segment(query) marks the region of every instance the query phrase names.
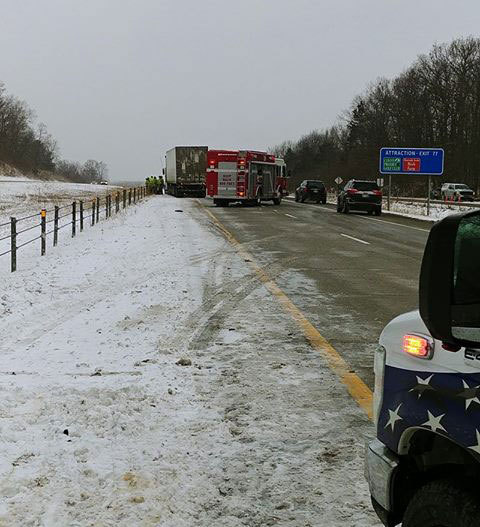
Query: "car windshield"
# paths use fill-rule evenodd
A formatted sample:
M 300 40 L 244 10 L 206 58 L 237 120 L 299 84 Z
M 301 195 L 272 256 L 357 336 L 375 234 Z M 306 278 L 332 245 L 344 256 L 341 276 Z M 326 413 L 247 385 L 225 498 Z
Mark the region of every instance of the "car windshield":
M 465 189 L 470 190 L 468 186 L 464 184 L 459 184 L 455 185 L 455 188 L 460 189 Z
M 310 188 L 322 188 L 324 187 L 324 183 L 320 181 L 307 181 L 307 187 Z
M 361 191 L 366 191 L 379 190 L 379 188 L 376 182 L 372 181 L 357 181 L 353 183 L 353 188 L 358 190 Z

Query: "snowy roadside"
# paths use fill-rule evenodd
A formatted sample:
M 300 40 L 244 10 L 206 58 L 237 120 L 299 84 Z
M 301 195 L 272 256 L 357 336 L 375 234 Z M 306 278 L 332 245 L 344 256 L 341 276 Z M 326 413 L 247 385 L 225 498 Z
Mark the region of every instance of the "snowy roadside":
M 118 190 L 120 187 L 113 185 L 97 185 L 51 181 L 33 180 L 25 178 L 14 178 L 4 176 L 0 178 L 0 224 L 6 219 L 8 220 L 10 215 L 16 215 L 20 216 L 34 212 L 39 212 L 41 208 L 49 208 L 55 205 L 61 205 L 77 199 L 88 199 L 98 195 L 103 195 L 114 190 Z
M 1 349 L 0 396 L 0 526 L 150 526 L 177 527 L 344 526 L 367 527 L 379 525 L 371 509 L 363 471 L 364 438 L 374 433 L 371 425 L 292 320 L 213 225 L 195 201 L 155 197 L 77 237 L 23 271 L 0 277 Z M 184 367 L 175 363 L 186 358 Z
M 0 180 L 0 255 L 10 249 L 10 216 L 18 218 L 29 217 L 17 223 L 17 247 L 40 235 L 40 211 L 43 207 L 48 210 L 47 221 L 53 220 L 53 209 L 55 205 L 61 206 L 70 205 L 73 201 L 84 200 L 85 204 L 85 210 L 90 207 L 90 200 L 119 190 L 121 187 L 110 185 L 99 185 L 83 184 L 15 178 L 3 176 Z M 28 245 L 19 250 L 18 256 L 19 268 L 23 266 L 26 260 L 39 257 L 40 251 L 40 241 L 32 245 Z M 0 258 L 0 273 L 7 272 L 10 266 L 9 256 L 5 255 Z M 60 243 L 63 243 L 63 239 L 70 236 L 67 228 L 59 233 Z M 72 220 L 68 217 L 60 220 L 59 226 Z M 47 245 L 52 246 L 52 235 L 47 236 Z M 61 211 L 61 215 L 69 213 L 68 208 Z M 53 224 L 49 224 L 47 231 L 51 231 Z M 100 216 L 104 217 L 103 204 Z M 85 223 L 89 223 L 89 217 Z
M 473 207 L 459 206 L 455 204 L 432 204 L 430 210 L 430 215 L 427 217 L 427 208 L 426 203 L 397 201 L 393 197 L 390 210 L 389 212 L 384 201 L 381 214 L 400 216 L 426 221 L 435 222 L 451 214 L 462 212 L 467 212 L 471 210 L 478 210 L 478 207 Z M 335 205 L 337 204 L 337 200 L 336 195 L 328 194 L 327 203 Z M 294 201 L 294 196 L 287 196 L 288 200 Z

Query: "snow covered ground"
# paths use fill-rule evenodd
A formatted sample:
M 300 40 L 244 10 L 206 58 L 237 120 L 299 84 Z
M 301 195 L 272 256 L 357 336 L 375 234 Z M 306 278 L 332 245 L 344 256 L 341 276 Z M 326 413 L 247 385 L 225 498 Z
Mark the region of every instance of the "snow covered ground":
M 427 204 L 418 202 L 413 200 L 410 202 L 400 201 L 396 201 L 395 198 L 392 198 L 390 211 L 387 210 L 387 205 L 384 199 L 382 214 L 387 214 L 391 213 L 397 215 L 434 222 L 439 220 L 451 214 L 459 212 L 466 212 L 470 210 L 478 210 L 478 207 L 471 207 L 463 206 L 453 203 L 444 204 L 432 203 L 430 209 L 430 215 L 427 217 Z M 337 204 L 337 198 L 335 194 L 328 194 L 327 200 L 329 204 Z M 294 196 L 290 196 L 290 199 L 294 199 Z
M 74 201 L 85 200 L 85 207 L 90 206 L 90 201 L 97 196 L 102 197 L 109 193 L 118 191 L 120 187 L 111 185 L 97 185 L 35 180 L 19 177 L 8 177 L 0 173 L 0 254 L 10 249 L 10 238 L 6 238 L 10 233 L 10 217 L 14 215 L 17 219 L 37 214 L 37 216 L 18 222 L 17 227 L 18 234 L 17 239 L 18 246 L 40 235 L 40 227 L 32 228 L 40 222 L 39 211 L 43 208 L 48 209 L 47 220 L 53 219 L 53 209 L 55 205 L 62 206 L 69 205 Z M 19 269 L 24 261 L 40 255 L 40 241 L 21 248 L 18 253 Z M 0 272 L 4 272 L 8 269 L 10 264 L 8 255 L 0 256 Z M 70 235 L 67 228 L 59 233 L 60 243 Z M 52 237 L 51 234 L 48 238 L 48 245 L 52 246 Z M 66 218 L 61 220 L 60 225 L 71 220 Z M 61 214 L 67 213 L 69 209 L 65 209 Z M 51 230 L 51 223 L 47 229 Z
M 92 198 L 97 195 L 103 195 L 114 190 L 118 190 L 119 187 L 112 185 L 98 185 L 36 180 L 25 178 L 9 177 L 0 175 L 0 224 L 6 219 L 8 220 L 10 215 L 15 215 L 20 216 L 39 211 L 42 207 L 49 208 L 54 205 L 61 205 L 75 200 Z
M 0 377 L 0 526 L 82 527 L 87 526 L 237 527 L 286 526 L 372 527 L 380 525 L 372 511 L 363 472 L 364 442 L 374 429 L 317 352 L 309 346 L 297 324 L 258 280 L 256 274 L 220 233 L 196 201 L 156 196 L 64 242 L 42 259 L 25 260 L 20 272 L 0 274 L 0 318 L 2 363 Z

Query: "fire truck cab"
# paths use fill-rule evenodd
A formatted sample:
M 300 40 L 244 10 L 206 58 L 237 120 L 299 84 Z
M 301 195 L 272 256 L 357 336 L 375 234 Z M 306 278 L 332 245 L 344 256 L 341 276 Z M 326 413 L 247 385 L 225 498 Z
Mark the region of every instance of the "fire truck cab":
M 274 204 L 279 205 L 283 196 L 286 195 L 286 168 L 284 160 L 264 152 L 246 151 L 209 150 L 207 156 L 207 174 L 206 178 L 207 196 L 212 198 L 216 206 L 227 206 L 231 202 L 240 202 L 244 204 L 259 204 L 263 201 L 271 200 Z

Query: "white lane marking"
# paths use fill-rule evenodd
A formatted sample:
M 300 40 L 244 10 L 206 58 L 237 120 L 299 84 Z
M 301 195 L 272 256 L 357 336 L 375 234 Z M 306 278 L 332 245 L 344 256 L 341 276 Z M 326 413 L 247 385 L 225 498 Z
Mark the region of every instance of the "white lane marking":
M 372 218 L 367 216 L 362 216 L 358 215 L 358 217 L 359 217 L 366 220 L 375 221 L 387 224 L 400 226 L 403 227 L 412 229 L 424 232 L 430 232 L 429 229 L 424 229 L 407 225 L 402 224 L 395 222 Z
M 285 213 L 285 216 L 287 216 L 291 218 L 298 219 L 297 217 L 289 214 Z
M 346 234 L 341 233 L 340 235 L 342 236 L 358 242 L 363 244 L 370 245 L 370 243 L 366 241 L 350 236 Z

